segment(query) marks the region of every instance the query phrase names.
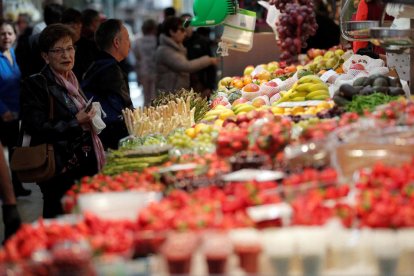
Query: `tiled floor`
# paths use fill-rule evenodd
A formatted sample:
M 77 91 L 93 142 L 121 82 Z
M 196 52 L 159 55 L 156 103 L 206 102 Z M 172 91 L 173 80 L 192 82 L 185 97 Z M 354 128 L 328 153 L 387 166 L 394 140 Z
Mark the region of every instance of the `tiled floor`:
M 42 212 L 43 201 L 42 199 L 42 194 L 39 188 L 36 184 L 32 183 L 24 183 L 24 187 L 32 191 L 31 195 L 26 197 L 18 197 L 18 209 L 21 216 L 23 222 L 27 223 L 31 223 L 35 221 L 42 216 Z M 136 84 L 136 82 L 130 82 L 130 86 L 131 98 L 133 102 L 134 107 L 142 107 L 144 100 L 141 87 Z M 2 212 L 0 212 L 0 241 L 2 241 L 4 237 L 4 227 L 3 223 Z M 7 150 L 4 155 L 7 156 Z

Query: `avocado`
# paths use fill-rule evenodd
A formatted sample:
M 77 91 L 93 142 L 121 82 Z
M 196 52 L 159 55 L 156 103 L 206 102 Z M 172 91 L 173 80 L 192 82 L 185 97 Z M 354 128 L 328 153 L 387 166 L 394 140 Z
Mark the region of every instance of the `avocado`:
M 352 97 L 357 94 L 357 90 L 351 85 L 347 84 L 344 84 L 340 86 L 339 91 L 339 95 L 343 97 L 348 100 L 352 100 Z
M 371 85 L 367 85 L 369 86 L 366 86 L 362 89 L 360 90 L 359 94 L 362 95 L 370 95 L 374 93 L 374 91 Z
M 372 85 L 372 84 L 374 80 L 373 78 L 369 77 L 367 77 L 364 81 L 362 85 L 363 86 L 365 86 Z
M 353 82 L 353 86 L 355 87 L 356 86 L 363 86 L 364 82 L 369 78 L 367 77 L 361 77 L 357 79 Z
M 333 100 L 334 101 L 336 105 L 340 106 L 344 106 L 348 104 L 351 101 L 349 101 L 343 97 L 342 97 L 338 95 L 334 95 Z
M 388 95 L 393 96 L 400 96 L 405 95 L 405 94 L 404 90 L 400 87 L 389 87 Z
M 373 89 L 374 92 L 380 92 L 378 93 L 388 94 L 389 88 L 390 87 L 384 86 L 374 86 Z
M 388 87 L 389 85 L 389 83 L 388 78 L 381 77 L 377 77 L 379 78 L 376 78 L 373 82 L 372 86 L 375 87 Z
M 365 87 L 363 86 L 354 86 L 354 90 L 355 89 L 357 94 L 359 94 L 359 92 Z

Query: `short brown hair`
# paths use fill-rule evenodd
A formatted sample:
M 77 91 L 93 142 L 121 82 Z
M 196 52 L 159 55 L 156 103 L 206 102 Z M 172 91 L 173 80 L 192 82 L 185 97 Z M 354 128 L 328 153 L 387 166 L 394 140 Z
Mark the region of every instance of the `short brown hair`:
M 112 46 L 113 41 L 116 36 L 121 32 L 123 24 L 121 20 L 117 19 L 108 19 L 101 24 L 97 30 L 95 34 L 95 41 L 99 49 L 104 51 L 110 49 Z
M 39 37 L 39 47 L 42 53 L 43 52 L 47 52 L 53 47 L 55 43 L 61 39 L 66 37 L 70 37 L 74 42 L 76 38 L 76 35 L 71 28 L 66 25 L 59 23 L 55 23 L 57 24 L 52 24 L 47 26 L 41 33 Z

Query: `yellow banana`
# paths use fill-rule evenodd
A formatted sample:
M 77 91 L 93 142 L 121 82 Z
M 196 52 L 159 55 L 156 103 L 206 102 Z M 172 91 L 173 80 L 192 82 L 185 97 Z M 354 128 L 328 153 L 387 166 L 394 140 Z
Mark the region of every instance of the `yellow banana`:
M 324 83 L 323 82 L 321 83 L 311 84 L 309 88 L 310 93 L 311 92 L 319 90 L 324 90 L 328 91 L 328 86 Z
M 295 89 L 296 91 L 303 92 L 301 91 L 307 92 L 311 91 L 310 88 L 312 85 L 316 85 L 312 83 L 302 83 L 304 84 L 299 84 Z
M 289 100 L 293 102 L 301 101 L 305 101 L 307 99 L 304 97 L 296 97 L 292 99 Z
M 303 77 L 298 80 L 298 84 L 311 83 L 323 83 L 321 79 L 318 76 L 314 75 L 307 75 Z
M 221 114 L 224 110 L 222 109 L 218 109 L 216 110 L 212 110 L 208 111 L 205 115 L 205 117 L 210 116 L 217 116 Z
M 307 91 L 296 91 L 292 93 L 289 96 L 289 98 L 301 97 L 305 97 L 310 93 Z
M 205 121 L 211 121 L 216 120 L 218 116 L 216 115 L 209 115 L 211 116 L 206 116 L 202 119 Z
M 327 95 L 329 96 L 323 95 L 319 96 L 316 96 L 311 99 L 307 99 L 310 100 L 326 100 L 331 96 Z
M 247 112 L 251 111 L 255 109 L 255 107 L 251 105 L 246 105 L 240 108 L 235 111 L 235 114 L 238 114 L 242 112 Z
M 315 100 L 316 98 L 319 99 L 324 97 L 324 99 L 329 98 L 330 96 L 329 92 L 326 90 L 316 90 L 318 91 L 314 91 L 308 94 L 306 97 L 307 100 Z
M 232 106 L 232 110 L 234 111 L 237 110 L 237 109 L 242 107 L 243 106 L 249 105 L 245 103 L 241 103 L 239 104 L 238 104 L 234 106 Z

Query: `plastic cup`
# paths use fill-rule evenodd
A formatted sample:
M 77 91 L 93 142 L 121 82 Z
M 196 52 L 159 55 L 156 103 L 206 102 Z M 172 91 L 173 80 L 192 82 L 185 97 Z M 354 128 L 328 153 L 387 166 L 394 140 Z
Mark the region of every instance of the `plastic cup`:
M 229 256 L 232 252 L 233 248 L 231 243 L 226 233 L 216 232 L 212 232 L 203 234 L 203 243 L 202 250 L 205 256 L 208 268 L 209 275 L 215 275 L 220 274 L 224 275 L 226 271 L 227 261 Z
M 195 250 L 197 246 L 197 236 L 193 233 L 189 232 L 185 233 L 179 233 L 176 232 L 169 234 L 166 241 L 161 248 L 161 252 L 167 262 L 168 270 L 170 274 L 189 274 L 191 266 L 192 255 Z
M 245 272 L 249 273 L 254 274 L 258 273 L 259 269 L 259 255 L 262 251 L 262 247 L 257 230 L 251 229 L 238 229 L 230 232 L 230 236 L 233 242 L 234 246 L 234 250 L 239 258 L 239 265 Z
M 269 260 L 278 275 L 289 275 L 290 261 L 294 254 L 295 244 L 294 238 L 289 228 L 285 229 L 277 228 L 266 229 L 261 235 L 261 240 L 264 250 L 269 258 Z

